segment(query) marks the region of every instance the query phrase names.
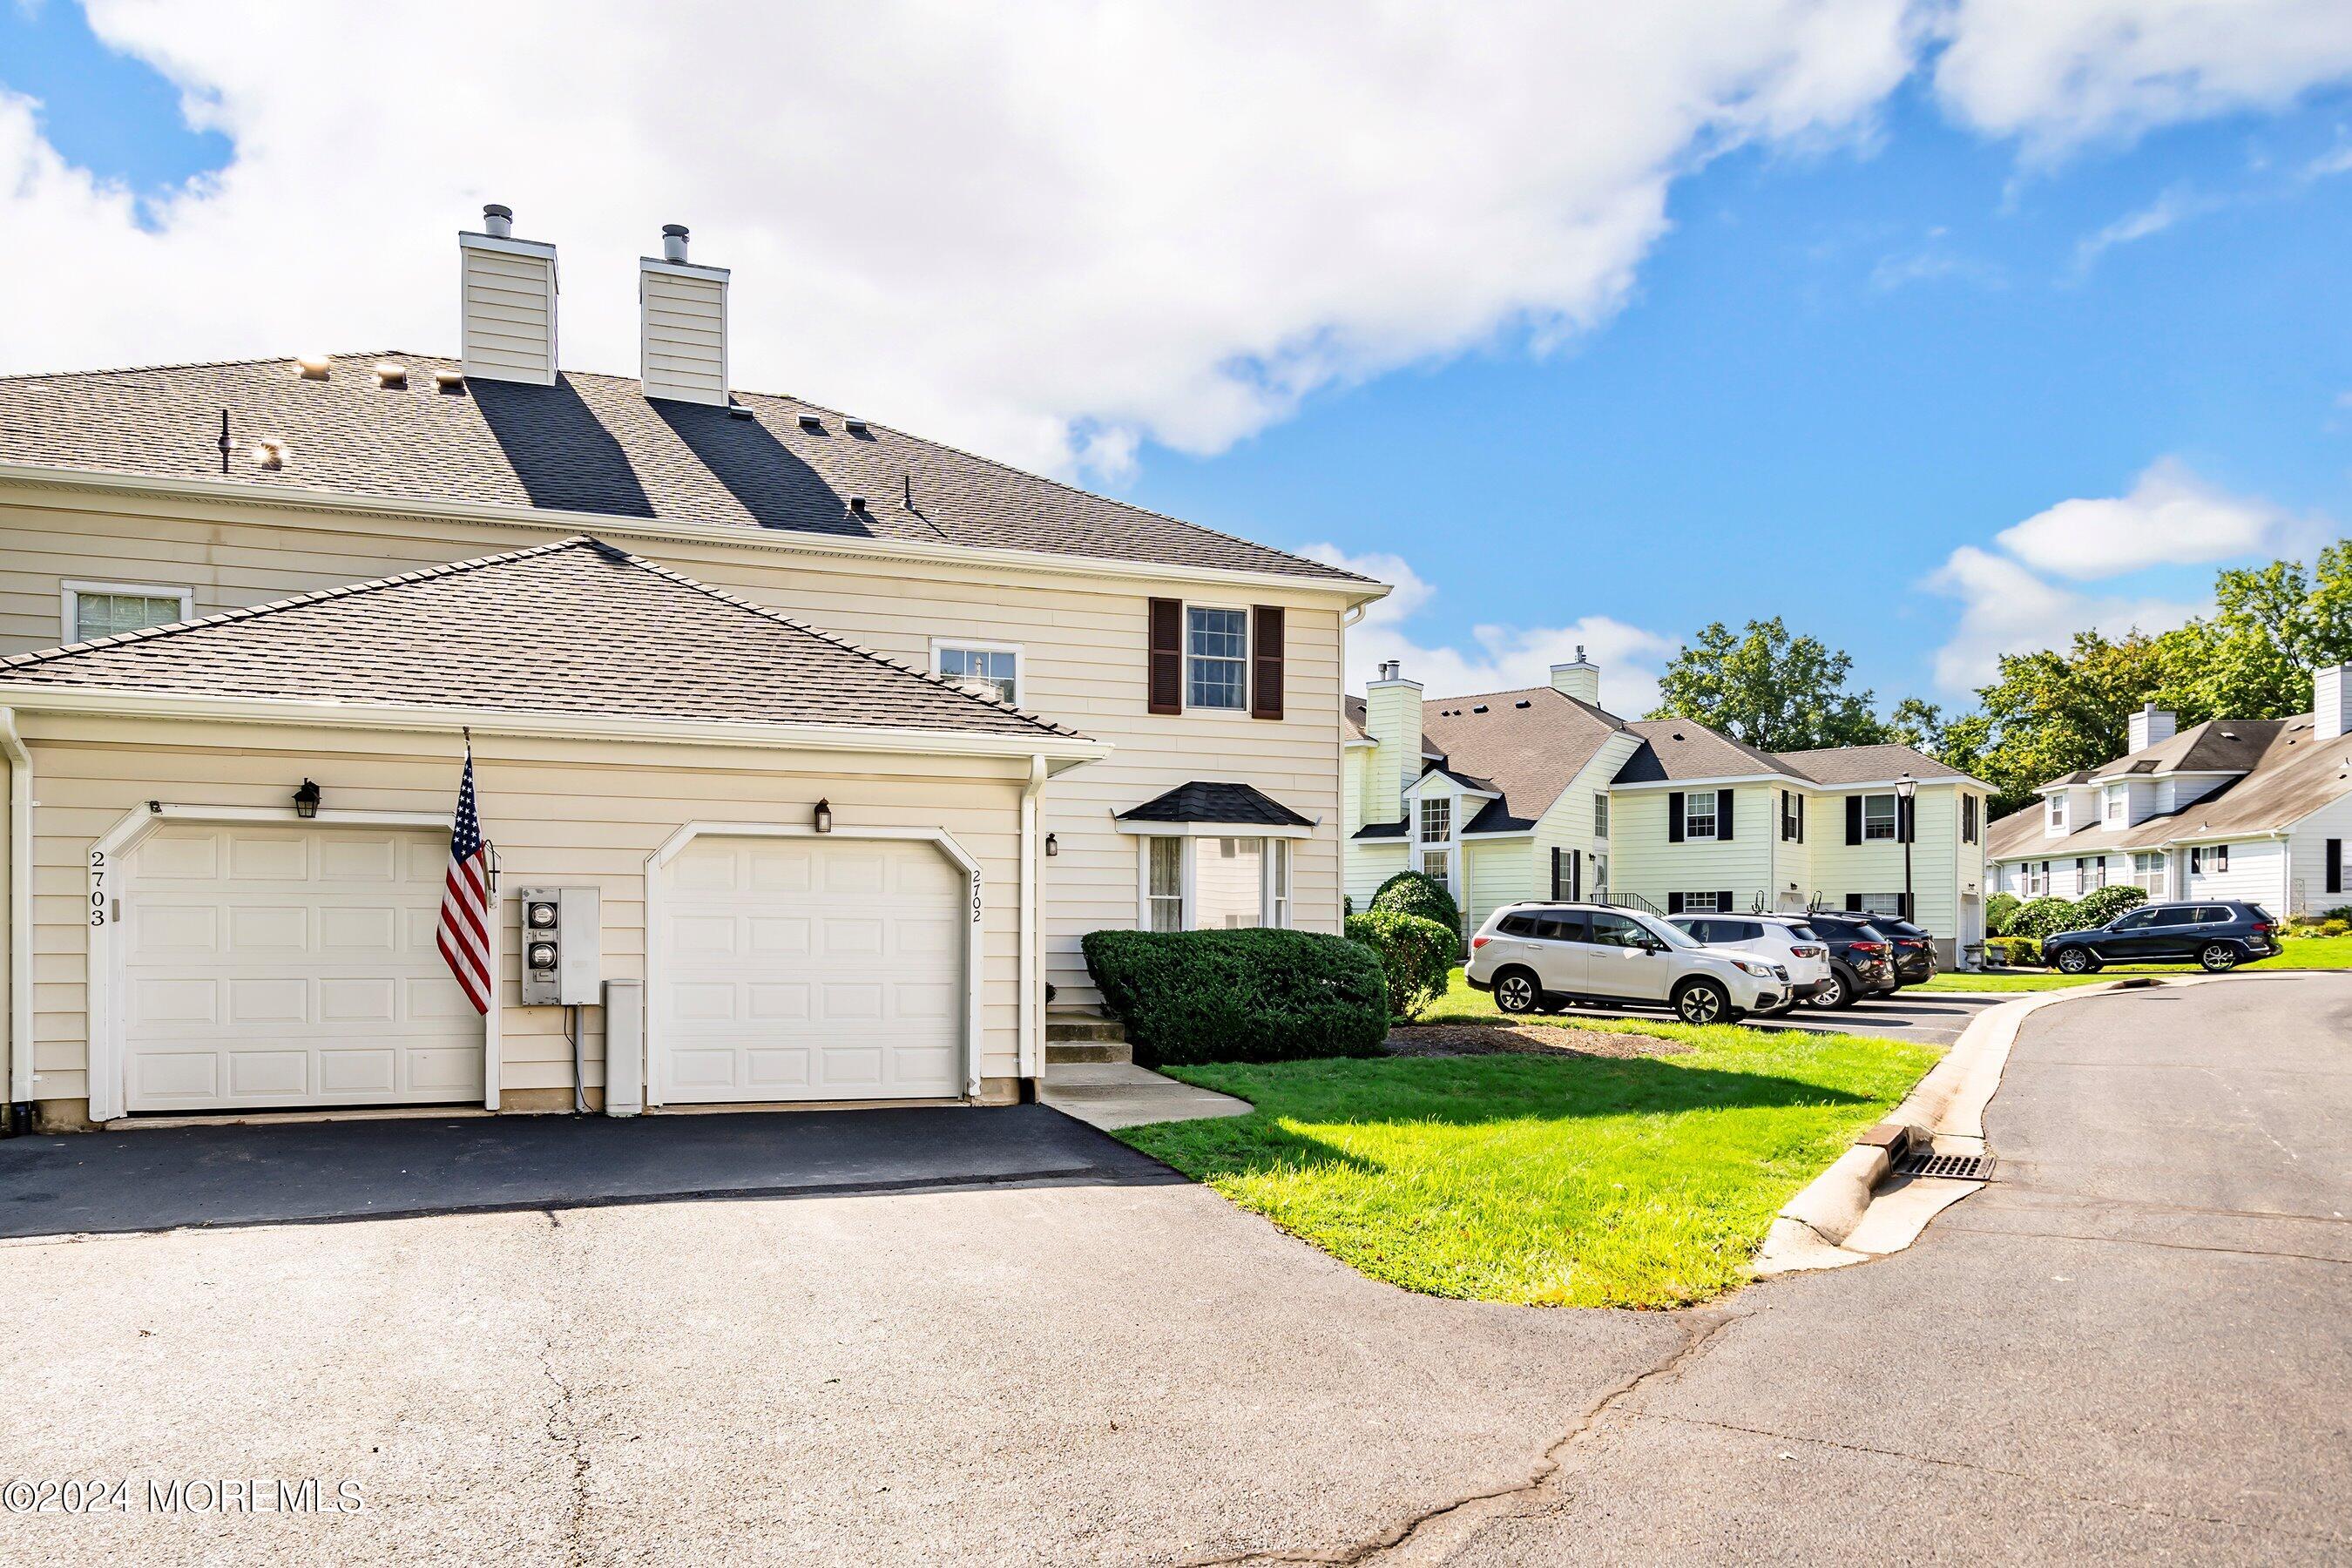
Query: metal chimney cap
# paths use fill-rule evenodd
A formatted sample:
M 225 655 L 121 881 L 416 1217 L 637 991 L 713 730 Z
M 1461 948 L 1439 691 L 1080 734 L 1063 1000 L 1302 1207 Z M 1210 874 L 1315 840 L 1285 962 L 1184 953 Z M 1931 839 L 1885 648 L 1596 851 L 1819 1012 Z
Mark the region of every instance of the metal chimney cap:
M 663 225 L 662 233 L 667 237 L 675 237 L 683 238 L 688 237 L 689 231 L 687 226 L 674 223 Z
M 688 231 L 686 226 L 675 223 L 663 225 L 663 258 L 669 263 L 683 264 L 688 260 Z
M 486 232 L 496 237 L 508 237 L 511 236 L 513 213 L 510 207 L 499 204 L 488 204 L 483 207 L 483 219 Z

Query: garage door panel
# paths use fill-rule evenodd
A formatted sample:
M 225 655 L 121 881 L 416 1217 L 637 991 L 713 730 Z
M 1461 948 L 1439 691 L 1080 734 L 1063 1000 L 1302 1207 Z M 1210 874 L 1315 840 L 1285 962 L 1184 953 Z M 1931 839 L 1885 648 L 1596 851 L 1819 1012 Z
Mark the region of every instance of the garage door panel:
M 677 858 L 666 882 L 661 1008 L 663 1099 L 669 1101 L 953 1097 L 961 1092 L 964 876 L 935 846 L 922 842 L 730 839 L 715 836 L 699 838 Z
M 447 836 L 426 831 L 242 826 L 159 828 L 126 857 L 122 993 L 127 1102 L 132 1111 L 479 1101 L 483 1086 L 482 1024 L 441 961 L 434 943 Z

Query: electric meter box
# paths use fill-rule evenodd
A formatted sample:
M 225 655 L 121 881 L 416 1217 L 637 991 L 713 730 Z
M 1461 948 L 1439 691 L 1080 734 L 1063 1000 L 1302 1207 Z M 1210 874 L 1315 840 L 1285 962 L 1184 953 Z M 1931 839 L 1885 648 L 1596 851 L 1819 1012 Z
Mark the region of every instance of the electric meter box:
M 525 888 L 518 892 L 520 952 L 520 1003 L 525 1005 L 592 1005 L 600 1003 L 600 930 L 599 890 L 594 888 Z

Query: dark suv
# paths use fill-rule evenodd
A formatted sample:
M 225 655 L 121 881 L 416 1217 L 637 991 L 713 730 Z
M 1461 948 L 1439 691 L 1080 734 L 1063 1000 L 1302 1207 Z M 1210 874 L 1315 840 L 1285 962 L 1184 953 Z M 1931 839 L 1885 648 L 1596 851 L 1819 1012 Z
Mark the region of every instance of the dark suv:
M 1916 984 L 1934 977 L 1938 966 L 1933 939 L 1929 932 L 1906 921 L 1874 915 L 1869 922 L 1887 936 L 1894 949 L 1893 956 L 1898 985 Z
M 1902 985 L 1895 970 L 1893 941 L 1865 916 L 1822 910 L 1806 913 L 1805 922 L 1828 948 L 1832 975 L 1828 986 L 1808 998 L 1811 1005 L 1826 1008 L 1849 1008 L 1867 995 L 1891 995 Z
M 2277 921 L 2260 906 L 2246 901 L 2221 900 L 2143 905 L 2127 910 L 2102 927 L 2052 935 L 2041 944 L 2044 965 L 2073 975 L 2091 973 L 2110 963 L 2194 962 L 2210 973 L 2225 973 L 2242 963 L 2278 954 Z

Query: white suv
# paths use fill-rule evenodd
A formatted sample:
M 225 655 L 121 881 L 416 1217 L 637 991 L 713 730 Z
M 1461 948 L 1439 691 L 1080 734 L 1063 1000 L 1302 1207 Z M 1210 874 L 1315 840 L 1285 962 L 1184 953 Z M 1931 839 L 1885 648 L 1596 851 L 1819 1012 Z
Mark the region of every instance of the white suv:
M 1616 1006 L 1669 1006 L 1685 1023 L 1732 1022 L 1747 1014 L 1780 1006 L 1790 996 L 1790 978 L 1778 964 L 1755 954 L 1705 948 L 1664 920 L 1621 908 L 1547 902 L 1507 905 L 1491 914 L 1473 938 L 1465 976 L 1473 988 L 1491 991 L 1500 1012 L 1522 1014 L 1578 1000 Z
M 1686 913 L 1669 917 L 1669 921 L 1704 947 L 1736 950 L 1780 966 L 1791 981 L 1790 998 L 1773 1012 L 1782 1013 L 1830 987 L 1832 973 L 1826 942 L 1799 916 L 1760 914 Z

